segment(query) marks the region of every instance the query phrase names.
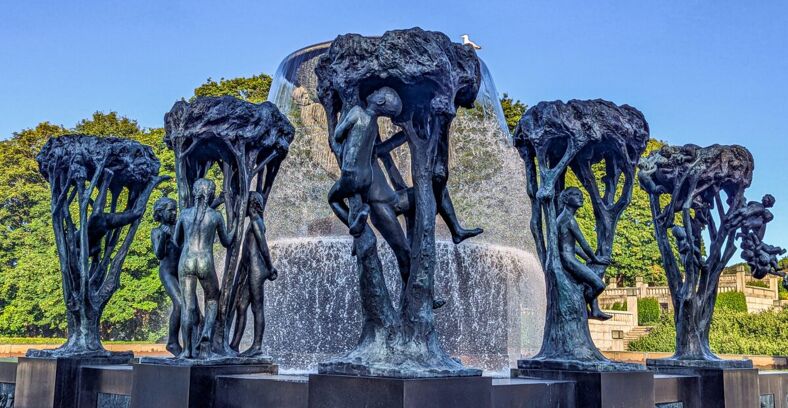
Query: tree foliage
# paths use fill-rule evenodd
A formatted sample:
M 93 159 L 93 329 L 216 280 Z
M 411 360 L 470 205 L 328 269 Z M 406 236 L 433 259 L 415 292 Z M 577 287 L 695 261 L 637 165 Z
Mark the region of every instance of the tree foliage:
M 221 78 L 218 82 L 210 78 L 203 84 L 198 87 L 194 90 L 194 97 L 201 96 L 220 96 L 229 95 L 254 103 L 261 103 L 267 100 L 268 95 L 272 81 L 271 77 L 265 74 L 262 74 L 250 77 L 242 77 L 230 79 Z
M 503 112 L 510 132 L 513 132 L 523 114 L 527 110 L 527 105 L 523 104 L 520 100 L 514 100 L 505 92 L 500 100 L 500 101 Z

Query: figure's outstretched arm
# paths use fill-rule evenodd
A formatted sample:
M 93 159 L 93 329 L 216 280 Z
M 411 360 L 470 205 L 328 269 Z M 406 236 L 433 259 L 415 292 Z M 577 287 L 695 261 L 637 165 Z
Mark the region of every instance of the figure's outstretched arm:
M 235 239 L 235 230 L 237 226 L 234 222 L 231 233 L 230 231 L 229 233 L 225 225 L 224 218 L 219 214 L 215 212 L 215 216 L 218 218 L 217 229 L 221 244 L 225 247 L 230 247 L 233 243 Z
M 273 267 L 273 266 L 265 234 L 266 229 L 262 217 L 257 216 L 252 222 L 251 225 L 255 238 L 255 242 L 265 263 L 270 271 Z
M 108 229 L 113 229 L 122 227 L 131 224 L 142 216 L 142 213 L 136 210 L 129 210 L 119 213 L 104 213 L 100 215 L 104 217 Z
M 378 156 L 388 153 L 402 145 L 407 141 L 407 136 L 405 132 L 401 130 L 389 138 L 385 141 L 378 143 L 375 148 Z
M 598 260 L 592 248 L 583 235 L 576 221 L 573 220 L 570 224 L 571 231 L 575 237 L 576 241 L 579 245 L 583 252 L 592 260 L 596 262 Z
M 172 239 L 176 246 L 181 246 L 183 237 L 183 227 L 181 219 L 183 215 L 179 216 L 177 221 L 173 232 Z

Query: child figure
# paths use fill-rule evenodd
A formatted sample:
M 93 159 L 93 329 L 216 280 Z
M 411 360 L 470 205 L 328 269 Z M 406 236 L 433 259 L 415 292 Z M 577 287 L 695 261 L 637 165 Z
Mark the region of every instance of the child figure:
M 195 205 L 184 210 L 175 226 L 174 239 L 176 243 L 183 242 L 178 267 L 179 280 L 184 308 L 181 312 L 183 349 L 178 358 L 196 358 L 191 336 L 198 325 L 194 318 L 197 314 L 198 308 L 196 293 L 196 287 L 198 280 L 203 290 L 205 301 L 205 320 L 199 344 L 209 347 L 213 336 L 213 328 L 217 314 L 220 289 L 214 263 L 213 250 L 214 241 L 218 233 L 221 244 L 225 247 L 230 247 L 233 243 L 237 226 L 235 222 L 228 233 L 222 215 L 211 207 L 215 192 L 215 184 L 210 180 L 201 178 L 195 181 L 193 188 Z
M 331 189 L 328 196 L 328 201 L 337 217 L 349 227 L 350 234 L 356 237 L 362 233 L 370 210 L 367 200 L 367 193 L 373 181 L 373 170 L 374 150 L 378 132 L 377 118 L 381 116 L 394 117 L 401 113 L 402 103 L 396 91 L 388 87 L 383 87 L 371 93 L 366 99 L 367 107 L 354 106 L 341 120 L 335 129 L 332 144 L 339 151 L 341 166 L 340 178 Z M 363 204 L 359 208 L 351 204 L 347 210 L 343 200 L 356 197 Z
M 601 265 L 610 265 L 610 258 L 603 256 L 598 258 L 584 237 L 575 218 L 576 211 L 583 205 L 583 196 L 581 191 L 573 186 L 562 191 L 559 198 L 563 208 L 557 219 L 560 258 L 563 268 L 579 283 L 584 284 L 584 296 L 586 303 L 591 307 L 589 318 L 600 320 L 607 320 L 612 317 L 601 311 L 596 300 L 605 288 L 604 280 L 586 265 L 578 260 L 578 255 L 589 263 L 593 263 Z

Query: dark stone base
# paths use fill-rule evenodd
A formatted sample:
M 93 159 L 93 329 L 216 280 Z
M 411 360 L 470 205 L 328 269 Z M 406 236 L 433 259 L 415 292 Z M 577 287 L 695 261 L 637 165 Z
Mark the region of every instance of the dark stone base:
M 260 407 L 308 408 L 309 389 L 308 376 L 290 376 L 263 374 L 249 374 L 247 375 L 230 375 L 217 377 L 216 384 L 215 406 L 229 408 Z
M 516 377 L 529 377 L 543 379 L 570 381 L 574 382 L 575 396 L 575 403 L 577 407 L 590 408 L 611 408 L 616 407 L 639 408 L 651 408 L 655 407 L 654 398 L 654 378 L 651 372 L 638 370 L 630 371 L 601 371 L 595 372 L 587 371 L 550 370 L 528 369 L 519 368 L 514 370 L 512 374 Z
M 486 377 L 423 378 L 410 379 L 348 376 L 317 374 L 309 376 L 309 408 L 316 408 L 430 408 L 441 407 L 464 408 L 490 408 L 492 380 Z
M 650 366 L 652 370 L 659 374 L 674 374 L 698 376 L 700 384 L 700 398 L 703 407 L 729 408 L 734 407 L 759 407 L 758 369 L 724 369 L 675 367 L 658 367 Z
M 126 365 L 98 366 L 86 366 L 82 367 L 80 372 L 79 393 L 79 407 L 113 408 L 128 408 L 130 405 L 130 398 L 132 390 L 133 376 L 133 370 L 131 365 Z
M 561 381 L 530 378 L 512 378 L 510 379 L 493 379 L 491 394 L 493 408 L 521 408 L 544 407 L 575 408 L 575 383 L 571 381 Z
M 768 408 L 788 408 L 788 371 L 761 371 L 758 376 L 760 396 L 762 402 L 761 406 Z M 769 405 L 763 400 L 773 399 L 773 405 Z
M 691 368 L 714 369 L 740 369 L 753 368 L 752 360 L 725 360 L 721 359 L 717 360 L 689 360 L 669 358 L 665 358 L 663 359 L 647 359 L 646 362 L 647 367 L 651 369 L 668 368 Z
M 681 403 L 683 408 L 703 408 L 700 392 L 700 377 L 695 375 L 682 375 L 658 374 L 654 376 L 654 396 L 656 404 L 662 404 Z
M 43 408 L 47 407 L 70 408 L 80 406 L 77 400 L 80 387 L 80 369 L 85 366 L 100 366 L 105 365 L 128 364 L 133 356 L 131 353 L 110 353 L 108 357 L 95 357 L 91 358 L 83 357 L 27 357 L 19 358 L 17 368 L 15 398 L 15 408 Z
M 633 371 L 647 371 L 646 367 L 640 364 L 619 362 L 610 360 L 590 361 L 564 360 L 550 359 L 527 359 L 523 360 L 518 360 L 518 369 L 549 370 L 587 371 L 592 372 L 610 372 Z
M 216 383 L 217 376 L 243 374 L 267 373 L 276 374 L 279 370 L 275 364 L 214 365 L 196 364 L 168 364 L 167 362 L 157 363 L 151 361 L 155 359 L 145 359 L 146 362 L 134 364 L 133 375 L 132 407 L 143 408 L 153 407 L 184 408 L 209 408 L 214 406 Z M 205 360 L 184 360 L 188 361 L 207 361 Z M 157 359 L 161 360 L 177 360 L 175 359 Z

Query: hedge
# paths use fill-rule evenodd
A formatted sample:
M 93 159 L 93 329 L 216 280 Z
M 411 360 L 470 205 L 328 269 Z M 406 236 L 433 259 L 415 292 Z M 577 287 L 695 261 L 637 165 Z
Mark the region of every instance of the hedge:
M 660 317 L 661 311 L 660 306 L 656 298 L 642 298 L 638 300 L 638 325 L 649 325 L 658 322 Z
M 723 309 L 738 312 L 742 312 L 747 313 L 747 308 L 746 299 L 744 293 L 740 292 L 727 292 L 723 293 L 718 294 L 715 306 L 716 310 L 719 310 Z

